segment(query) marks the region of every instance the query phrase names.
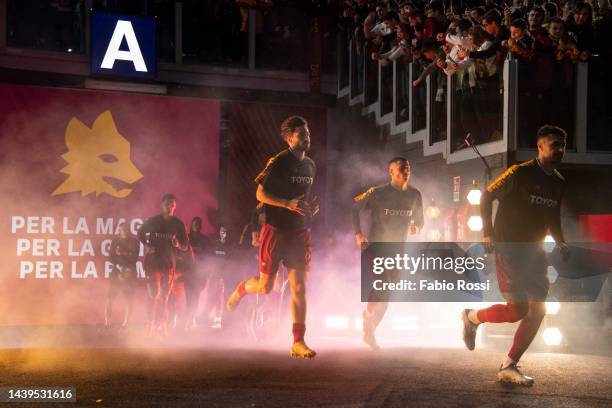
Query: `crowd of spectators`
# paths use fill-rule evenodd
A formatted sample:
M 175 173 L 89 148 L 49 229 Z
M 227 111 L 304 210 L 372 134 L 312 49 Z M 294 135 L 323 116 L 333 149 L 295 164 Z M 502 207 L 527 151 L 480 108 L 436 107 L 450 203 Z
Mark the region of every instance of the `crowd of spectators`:
M 612 18 L 609 0 L 589 0 L 585 2 L 570 0 L 435 0 L 426 3 L 421 0 L 402 1 L 384 0 L 344 0 L 341 12 L 341 23 L 346 40 L 351 40 L 358 69 L 370 60 L 378 61 L 384 67 L 395 61 L 401 64 L 415 63 L 422 68 L 413 77 L 413 86 L 419 86 L 431 74 L 442 80 L 433 82 L 435 99 L 439 99 L 446 86 L 445 76 L 455 75 L 460 89 L 477 89 L 479 82 L 499 80 L 505 58 L 518 60 L 519 72 L 519 86 L 524 92 L 541 99 L 552 98 L 573 86 L 575 61 L 589 61 L 594 55 L 609 56 L 612 52 Z M 364 89 L 363 77 L 358 71 L 357 80 L 358 93 Z M 550 119 L 542 117 L 536 120 L 543 121 Z
M 435 141 L 446 139 L 446 114 L 447 76 L 453 76 L 459 108 L 453 108 L 455 133 L 476 135 L 477 143 L 501 139 L 503 102 L 503 66 L 506 59 L 516 60 L 518 68 L 518 96 L 519 134 L 528 134 L 544 123 L 555 123 L 569 130 L 570 136 L 575 125 L 573 111 L 576 74 L 576 62 L 592 60 L 594 56 L 609 58 L 612 53 L 612 12 L 609 0 L 589 0 L 585 3 L 576 0 L 411 0 L 343 0 L 340 11 L 340 27 L 345 43 L 351 40 L 356 69 L 355 87 L 358 94 L 378 86 L 364 79 L 364 67 L 379 61 L 383 71 L 382 87 L 389 86 L 388 67 L 396 60 L 400 74 L 408 77 L 408 64 L 413 63 L 412 82 L 415 104 L 425 105 L 424 80 L 431 76 L 432 101 L 433 129 Z M 398 100 L 406 107 L 410 85 L 406 78 L 399 78 Z M 399 116 L 404 120 L 408 119 L 407 109 L 402 109 Z M 454 144 L 462 146 L 462 137 Z

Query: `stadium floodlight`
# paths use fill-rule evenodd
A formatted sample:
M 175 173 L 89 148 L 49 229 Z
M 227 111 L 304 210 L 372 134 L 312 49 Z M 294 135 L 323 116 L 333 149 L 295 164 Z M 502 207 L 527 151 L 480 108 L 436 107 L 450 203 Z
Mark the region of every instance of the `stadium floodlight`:
M 467 198 L 468 202 L 472 205 L 479 205 L 480 203 L 481 198 L 482 194 L 481 190 L 478 187 L 477 183 L 474 179 L 470 190 L 467 195 Z
M 557 279 L 559 275 L 558 272 L 554 266 L 551 265 L 547 267 L 547 277 L 550 283 L 554 283 Z
M 441 233 L 439 229 L 435 228 L 431 230 L 430 230 L 428 234 L 428 236 L 429 240 L 435 242 L 435 241 L 439 241 L 441 238 Z
M 481 217 L 479 216 L 470 216 L 467 223 L 468 227 L 470 230 L 475 232 L 477 231 L 481 231 L 483 227 L 483 222 Z
M 430 205 L 426 208 L 426 209 L 425 213 L 428 218 L 433 219 L 437 219 L 440 215 L 441 212 L 439 207 L 436 204 L 434 199 L 432 197 Z
M 561 344 L 563 337 L 560 330 L 557 328 L 546 328 L 543 333 L 542 336 L 545 343 L 549 346 L 558 346 Z
M 349 327 L 349 319 L 348 317 L 340 316 L 327 316 L 325 319 L 325 327 L 328 329 L 335 329 L 339 330 L 348 329 Z
M 559 302 L 555 301 L 547 301 L 546 303 L 545 301 L 546 313 L 548 315 L 556 315 L 559 311 L 561 306 Z
M 544 240 L 544 248 L 547 253 L 549 253 L 553 251 L 555 247 L 556 243 L 556 242 L 553 237 L 549 234 L 548 236 L 547 234 Z

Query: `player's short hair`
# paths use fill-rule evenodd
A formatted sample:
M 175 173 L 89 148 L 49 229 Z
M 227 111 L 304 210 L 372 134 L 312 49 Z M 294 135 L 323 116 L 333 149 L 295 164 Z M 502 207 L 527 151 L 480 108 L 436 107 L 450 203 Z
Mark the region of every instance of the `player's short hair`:
M 409 162 L 408 161 L 405 157 L 397 156 L 388 161 L 388 167 L 390 167 L 393 163 L 401 161 Z
M 288 136 L 290 136 L 298 127 L 307 126 L 308 122 L 303 117 L 295 115 L 296 116 L 291 116 L 287 118 L 282 122 L 281 127 L 281 136 L 283 140 L 286 140 Z
M 560 138 L 567 138 L 567 134 L 565 130 L 557 126 L 551 125 L 543 125 L 538 129 L 537 134 L 537 141 L 548 136 L 553 135 Z
M 163 195 L 161 199 L 161 202 L 163 202 L 171 200 L 176 200 L 176 196 L 172 193 L 167 193 Z
M 485 13 L 485 14 L 483 18 L 483 22 L 494 22 L 499 26 L 501 26 L 502 17 L 498 10 L 492 9 Z
M 197 216 L 193 217 L 193 218 L 191 222 L 192 224 L 197 221 L 201 223 L 200 224 L 202 223 L 202 218 L 198 216 Z

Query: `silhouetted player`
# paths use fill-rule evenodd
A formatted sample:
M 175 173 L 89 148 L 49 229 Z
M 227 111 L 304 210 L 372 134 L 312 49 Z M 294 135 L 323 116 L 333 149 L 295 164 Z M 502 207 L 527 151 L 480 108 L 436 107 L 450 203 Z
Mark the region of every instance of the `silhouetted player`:
M 355 198 L 352 210 L 352 217 L 355 234 L 356 242 L 359 249 L 364 249 L 369 242 L 405 242 L 408 235 L 417 234 L 423 226 L 423 219 L 422 198 L 419 190 L 409 185 L 410 171 L 409 161 L 402 157 L 395 157 L 388 162 L 388 169 L 390 177 L 390 182 L 370 189 Z M 367 307 L 363 314 L 363 320 L 364 342 L 374 349 L 379 349 L 375 336 L 375 330 L 382 319 L 388 307 L 388 292 L 377 292 L 373 290 L 369 294 Z M 364 235 L 361 228 L 360 215 L 361 210 L 369 210 L 371 214 L 371 225 L 369 239 Z M 397 281 L 398 275 L 394 272 L 389 272 L 383 278 L 389 281 Z
M 500 381 L 528 385 L 533 385 L 533 379 L 522 374 L 517 367 L 517 363 L 534 338 L 546 313 L 545 306 L 549 285 L 546 259 L 542 245 L 548 229 L 566 258 L 569 254 L 565 245 L 560 222 L 560 209 L 566 181 L 555 168 L 559 165 L 564 155 L 566 144 L 566 132 L 558 127 L 547 125 L 540 128 L 537 133 L 538 155 L 536 159 L 517 165 L 513 165 L 487 188 L 481 199 L 481 211 L 483 222 L 484 241 L 488 248 L 494 243 L 498 284 L 507 303 L 494 305 L 488 308 L 479 310 L 466 309 L 462 312 L 464 341 L 469 350 L 474 350 L 477 327 L 482 323 L 500 323 L 520 321 L 511 349 L 501 365 L 498 375 Z M 496 199 L 499 203 L 493 228 L 492 224 L 492 203 Z
M 175 250 L 187 251 L 187 238 L 183 222 L 174 216 L 176 205 L 176 199 L 174 195 L 169 193 L 162 196 L 162 214 L 153 217 L 146 220 L 138 231 L 138 238 L 145 246 L 144 268 L 149 300 L 148 314 L 149 320 L 149 334 L 153 334 L 155 329 L 167 330 L 168 312 L 168 298 L 172 283 L 176 261 Z M 160 302 L 163 308 L 160 319 L 159 307 Z
M 186 329 L 192 329 L 197 326 L 196 317 L 200 296 L 202 290 L 206 284 L 207 280 L 206 272 L 204 268 L 205 264 L 204 260 L 205 256 L 206 239 L 205 235 L 201 233 L 202 221 L 201 217 L 194 217 L 192 220 L 189 235 L 188 233 L 189 243 L 194 256 L 194 263 L 192 273 L 185 278 L 185 292 L 187 315 L 187 322 Z
M 138 240 L 129 234 L 128 227 L 125 223 L 120 223 L 117 228 L 118 236 L 113 239 L 110 244 L 108 259 L 113 264 L 113 268 L 109 278 L 110 279 L 106 305 L 105 310 L 105 326 L 110 328 L 112 317 L 112 305 L 118 293 L 122 291 L 125 299 L 125 308 L 122 326 L 125 327 L 129 324 L 131 314 L 133 294 L 137 278 L 136 265 L 139 256 L 140 244 Z
M 206 288 L 205 305 L 203 309 L 204 316 L 211 322 L 213 328 L 221 328 L 224 305 L 225 282 L 228 277 L 228 260 L 231 254 L 231 251 L 228 239 L 228 230 L 224 225 L 220 225 L 218 229 L 218 234 L 206 240 L 205 257 L 205 265 L 207 280 Z
M 254 179 L 258 185 L 256 197 L 264 206 L 266 221 L 260 235 L 259 266 L 260 276 L 241 282 L 229 298 L 227 304 L 228 310 L 234 310 L 242 298 L 247 294 L 267 294 L 272 290 L 281 260 L 287 269 L 292 297 L 290 307 L 293 320 L 293 330 L 294 342 L 290 350 L 291 357 L 312 358 L 317 354 L 304 343 L 306 312 L 306 301 L 305 284 L 311 256 L 310 231 L 307 227 L 307 219 L 318 212 L 318 205 L 307 201 L 312 186 L 316 170 L 315 164 L 306 154 L 310 147 L 310 134 L 306 120 L 298 116 L 293 116 L 284 120 L 281 126 L 281 135 L 289 147 L 269 160 L 263 171 Z

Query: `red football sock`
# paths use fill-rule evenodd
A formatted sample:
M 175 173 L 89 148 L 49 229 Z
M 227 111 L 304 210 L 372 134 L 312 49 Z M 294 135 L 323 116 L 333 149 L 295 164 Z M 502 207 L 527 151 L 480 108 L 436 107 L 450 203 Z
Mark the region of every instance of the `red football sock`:
M 304 323 L 294 323 L 293 326 L 292 331 L 294 338 L 294 343 L 302 341 L 304 341 L 304 337 L 306 329 L 306 327 Z
M 242 297 L 243 297 L 248 294 L 247 293 L 245 286 L 245 281 L 243 281 L 238 285 L 237 290 L 237 291 L 241 298 Z
M 515 334 L 512 346 L 508 354 L 509 357 L 515 361 L 518 362 L 535 337 L 546 313 L 545 307 L 543 303 L 537 303 L 535 304 L 530 304 L 530 309 L 529 314 L 522 319 Z
M 483 323 L 489 322 L 490 323 L 515 322 L 522 319 L 527 313 L 529 309 L 527 304 L 496 304 L 488 308 L 479 310 L 477 312 L 477 317 L 480 322 Z

